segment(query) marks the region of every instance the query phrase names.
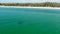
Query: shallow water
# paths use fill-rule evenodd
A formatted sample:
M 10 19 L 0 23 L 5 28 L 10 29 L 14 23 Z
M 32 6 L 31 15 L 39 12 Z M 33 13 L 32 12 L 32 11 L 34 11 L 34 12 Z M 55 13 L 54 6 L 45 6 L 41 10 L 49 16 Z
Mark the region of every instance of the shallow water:
M 29 9 L 25 8 L 0 8 L 0 34 L 60 34 L 60 10 L 55 10 L 53 9 L 54 10 L 50 9 L 37 9 L 27 8 Z

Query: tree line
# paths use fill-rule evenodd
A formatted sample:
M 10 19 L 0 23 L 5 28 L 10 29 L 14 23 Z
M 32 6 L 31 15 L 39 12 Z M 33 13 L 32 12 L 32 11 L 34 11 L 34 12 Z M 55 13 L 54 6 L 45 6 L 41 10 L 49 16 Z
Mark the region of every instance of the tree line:
M 42 3 L 0 3 L 0 6 L 29 6 L 34 7 L 32 6 L 37 7 L 60 7 L 60 3 L 50 2 L 46 2 Z

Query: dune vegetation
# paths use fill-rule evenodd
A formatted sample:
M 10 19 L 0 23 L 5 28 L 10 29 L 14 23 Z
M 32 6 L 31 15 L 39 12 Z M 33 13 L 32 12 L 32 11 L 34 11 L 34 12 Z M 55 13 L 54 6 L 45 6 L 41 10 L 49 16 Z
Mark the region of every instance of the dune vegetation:
M 52 2 L 45 2 L 41 3 L 0 3 L 0 6 L 29 6 L 34 7 L 32 6 L 37 7 L 60 7 L 60 3 Z

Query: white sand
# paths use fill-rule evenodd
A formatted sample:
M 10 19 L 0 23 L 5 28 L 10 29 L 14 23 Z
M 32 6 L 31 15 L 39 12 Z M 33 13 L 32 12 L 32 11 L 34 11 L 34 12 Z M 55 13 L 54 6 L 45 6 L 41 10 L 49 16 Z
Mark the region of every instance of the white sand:
M 22 6 L 0 6 L 0 7 L 11 8 L 32 8 L 43 9 L 60 9 L 60 7 L 28 7 L 24 6 L 26 7 Z

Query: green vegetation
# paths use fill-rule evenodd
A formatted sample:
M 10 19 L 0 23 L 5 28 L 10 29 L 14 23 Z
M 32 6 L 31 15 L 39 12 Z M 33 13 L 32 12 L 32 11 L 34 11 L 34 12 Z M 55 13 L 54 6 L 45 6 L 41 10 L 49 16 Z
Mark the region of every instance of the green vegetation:
M 32 6 L 37 7 L 60 7 L 60 3 L 50 2 L 46 2 L 42 3 L 0 3 L 0 6 L 29 6 L 34 7 Z

